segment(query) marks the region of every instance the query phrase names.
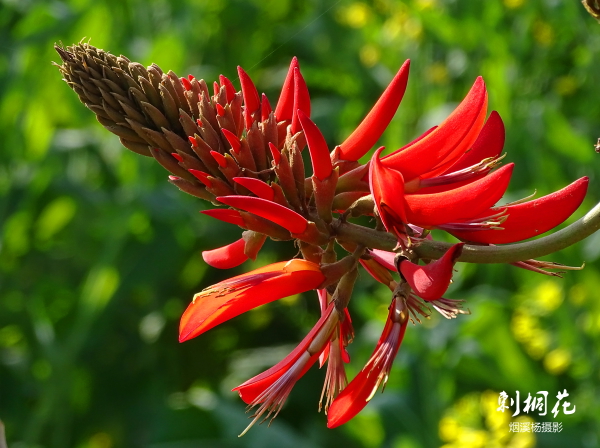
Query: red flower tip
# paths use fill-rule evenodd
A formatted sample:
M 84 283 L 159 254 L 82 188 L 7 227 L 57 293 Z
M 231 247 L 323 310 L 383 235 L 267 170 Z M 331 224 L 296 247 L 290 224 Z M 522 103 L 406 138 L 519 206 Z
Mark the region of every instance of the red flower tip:
M 228 142 L 231 146 L 234 152 L 237 154 L 240 152 L 241 147 L 241 143 L 237 135 L 226 129 L 222 128 L 223 135 L 224 135 Z
M 484 159 L 498 157 L 503 149 L 505 140 L 505 128 L 502 120 L 500 116 L 496 111 L 492 111 L 489 117 L 485 123 L 471 149 L 458 159 L 454 165 L 446 171 L 452 172 L 467 168 L 480 162 Z
M 394 299 L 391 305 L 387 320 L 381 336 L 371 357 L 365 366 L 343 391 L 337 397 L 332 404 L 327 415 L 327 428 L 334 428 L 347 422 L 359 413 L 373 397 L 379 387 L 386 384 L 393 362 L 403 339 L 408 321 L 408 311 L 403 299 Z
M 382 162 L 387 166 L 401 171 L 407 182 L 426 173 L 428 177 L 436 176 L 444 171 L 474 143 L 484 123 L 487 107 L 487 92 L 482 78 L 478 77 L 468 94 L 459 105 L 444 122 L 424 137 L 417 140 L 411 145 L 395 152 L 385 157 Z
M 252 124 L 252 114 L 260 108 L 260 102 L 258 92 L 252 80 L 242 68 L 238 65 L 237 69 L 241 84 L 243 98 L 245 107 L 244 111 L 246 127 L 248 130 Z
M 195 78 L 192 74 L 188 74 L 188 79 L 191 83 Z
M 253 193 L 258 197 L 264 199 L 268 201 L 273 201 L 274 195 L 274 191 L 268 184 L 263 181 L 256 178 L 244 177 L 234 177 L 233 180 L 237 183 L 243 186 L 249 190 Z
M 206 186 L 209 187 L 213 184 L 212 183 L 209 178 L 210 176 L 209 174 L 195 169 L 189 169 L 188 171 L 193 175 L 201 182 Z
M 275 166 L 278 166 L 281 158 L 281 154 L 275 145 L 271 142 L 268 144 Z
M 501 225 L 501 229 L 492 229 L 468 231 L 448 230 L 452 234 L 461 239 L 473 242 L 491 244 L 505 244 L 524 240 L 542 234 L 564 222 L 568 217 L 572 215 L 582 202 L 586 194 L 589 181 L 588 177 L 583 177 L 560 190 L 540 198 L 530 201 L 504 207 L 500 207 L 496 210 L 489 210 L 481 215 L 483 217 L 495 214 L 500 210 L 506 210 L 507 218 Z
M 316 125 L 301 109 L 297 111 L 298 118 L 303 129 L 309 150 L 315 177 L 322 181 L 328 178 L 333 170 L 328 148 L 324 137 Z
M 252 407 L 260 405 L 253 416 L 253 420 L 240 436 L 242 436 L 266 413 L 265 419 L 271 418 L 271 420 L 277 416 L 296 382 L 301 378 L 316 361 L 327 345 L 328 340 L 333 332 L 338 321 L 338 313 L 334 310 L 334 305 L 330 304 L 322 316 L 309 333 L 293 351 L 275 366 L 247 381 L 233 390 L 238 392 L 241 398 Z
M 176 181 L 181 179 L 181 178 L 176 176 L 170 175 L 168 177 L 170 181 Z
M 345 160 L 356 161 L 368 152 L 375 144 L 389 124 L 396 112 L 404 95 L 406 88 L 409 74 L 410 60 L 407 60 L 402 66 L 397 73 L 376 103 L 363 120 L 347 139 L 340 146 L 340 153 L 339 158 Z
M 188 136 L 188 139 L 190 143 L 193 147 L 197 147 L 198 145 L 198 144 L 194 136 Z
M 369 182 L 371 193 L 377 208 L 378 213 L 387 231 L 393 231 L 397 225 L 402 223 L 406 224 L 409 222 L 406 217 L 406 207 L 404 193 L 404 179 L 400 172 L 383 165 L 379 157 L 384 147 L 380 147 L 372 156 L 369 168 Z
M 267 97 L 264 93 L 262 93 L 261 102 L 261 121 L 266 121 L 269 117 L 270 113 L 271 114 L 272 110 L 271 106 Z
M 217 97 L 219 93 L 220 88 L 219 84 L 215 81 L 213 83 L 213 93 L 215 97 Z M 201 98 L 198 99 L 201 100 Z
M 229 269 L 238 266 L 249 259 L 244 253 L 245 243 L 244 239 L 242 238 L 233 243 L 219 248 L 202 252 L 202 256 L 205 262 L 211 266 L 220 269 Z
M 441 258 L 433 262 L 423 266 L 415 264 L 405 259 L 399 263 L 399 271 L 417 295 L 427 301 L 433 301 L 441 298 L 448 288 L 452 277 L 453 266 L 462 252 L 464 243 L 457 243 L 450 248 Z
M 236 92 L 235 88 L 231 82 L 228 78 L 221 74 L 220 76 L 219 74 L 219 81 L 221 86 L 225 86 L 226 90 L 226 99 L 228 103 L 232 101 L 235 96 Z
M 298 119 L 297 111 L 302 110 L 309 118 L 311 111 L 310 98 L 307 86 L 304 79 L 301 74 L 299 68 L 295 67 L 294 70 L 294 101 L 292 123 L 291 131 L 293 135 L 300 131 L 300 126 Z
M 445 224 L 474 219 L 486 211 L 500 200 L 508 186 L 514 165 L 512 162 L 504 166 L 482 178 L 471 183 L 451 190 L 428 194 L 413 194 L 405 195 L 407 221 L 424 228 L 429 228 Z
M 180 79 L 182 84 L 186 91 L 188 91 L 192 90 L 192 86 L 190 82 L 187 78 L 183 77 L 181 78 Z
M 181 317 L 179 331 L 179 341 L 182 342 L 195 337 L 223 322 L 259 306 L 287 296 L 304 292 L 315 288 L 325 279 L 318 265 L 305 260 L 294 259 L 287 262 L 281 262 L 269 265 L 218 283 L 195 295 L 193 300 Z
M 275 111 L 275 116 L 278 122 L 286 120 L 292 120 L 294 109 L 294 70 L 299 67 L 298 61 L 296 57 L 293 57 L 286 77 L 282 89 Z
M 199 212 L 212 217 L 221 221 L 240 226 L 240 227 L 244 227 L 245 223 L 239 212 L 240 211 L 229 209 L 210 209 Z
M 225 110 L 223 106 L 221 104 L 217 103 L 216 106 L 216 111 L 218 116 L 223 117 L 225 114 Z
M 217 197 L 218 202 L 249 212 L 273 222 L 283 227 L 293 234 L 300 234 L 304 232 L 308 225 L 308 221 L 303 216 L 288 208 L 274 202 L 269 201 L 265 199 L 246 196 L 239 196 L 234 195 L 230 196 L 225 196 Z
M 211 155 L 219 165 L 219 166 L 223 168 L 227 166 L 227 162 L 225 157 L 220 153 L 216 151 L 212 150 L 210 152 Z
M 175 152 L 171 153 L 172 156 L 173 157 L 179 161 L 179 162 L 183 162 L 183 160 L 182 156 Z
M 196 120 L 197 125 L 201 128 L 204 127 L 203 122 L 199 119 Z

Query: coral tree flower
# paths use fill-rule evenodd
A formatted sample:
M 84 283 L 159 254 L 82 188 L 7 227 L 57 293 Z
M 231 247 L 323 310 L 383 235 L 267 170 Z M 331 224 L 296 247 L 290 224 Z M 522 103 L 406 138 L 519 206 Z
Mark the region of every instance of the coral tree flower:
M 330 429 L 345 423 L 363 409 L 379 387 L 385 385 L 409 321 L 420 322 L 433 308 L 449 319 L 468 312 L 462 309 L 463 301 L 443 298 L 466 241 L 489 246 L 517 242 L 546 232 L 566 220 L 583 201 L 589 184 L 586 176 L 558 191 L 537 199 L 499 205 L 511 178 L 513 164 L 502 165 L 505 127 L 497 111 L 488 112 L 488 94 L 482 77 L 477 78 L 463 100 L 444 121 L 386 156 L 380 147 L 365 165 L 358 161 L 373 148 L 393 118 L 407 88 L 410 61 L 405 62 L 365 118 L 340 145 L 330 146 L 311 116 L 311 98 L 297 59 L 292 59 L 275 108 L 240 66 L 237 70 L 241 91 L 223 74 L 211 86 L 193 76 L 181 77 L 154 64 L 146 67 L 83 43 L 69 47 L 56 47 L 64 65 L 58 66 L 65 80 L 106 129 L 118 136 L 122 144 L 133 152 L 153 158 L 170 173 L 169 181 L 181 190 L 222 208 L 203 210 L 203 214 L 243 229 L 242 239 L 201 254 L 210 266 L 227 270 L 256 257 L 267 237 L 277 241 L 293 240 L 303 258 L 274 263 L 218 283 L 196 294 L 180 320 L 179 341 L 186 341 L 253 308 L 293 294 L 318 290 L 321 317 L 301 343 L 282 361 L 234 389 L 249 406 L 256 409 L 250 428 L 257 420 L 276 417 L 294 385 L 314 363 L 328 364 L 319 408 L 325 409 Z M 360 266 L 394 293 L 387 320 L 371 359 L 348 385 L 344 365 L 351 360 L 346 349 L 354 336 L 348 306 Z M 431 228 L 445 230 L 464 242 L 452 245 L 438 260 L 419 257 L 419 246 L 432 240 Z M 570 269 L 554 263 L 529 259 L 511 264 L 547 275 L 560 275 L 550 269 Z M 346 220 L 376 215 L 377 229 L 364 229 Z M 391 253 L 380 249 L 389 247 L 389 238 L 380 227 L 396 236 L 397 245 Z M 338 261 L 336 244 L 350 254 Z M 313 175 L 307 175 L 304 164 L 310 160 Z M 352 239 L 342 236 L 351 229 L 356 230 Z M 307 146 L 310 158 L 301 154 Z
M 227 320 L 237 316 L 256 307 L 284 297 L 314 289 L 322 283 L 325 279 L 318 265 L 306 260 L 294 259 L 287 262 L 281 262 L 272 264 L 218 283 L 195 295 L 193 300 L 184 313 L 181 319 L 179 330 L 181 342 L 191 339 Z
M 362 410 L 371 399 L 379 387 L 386 384 L 394 360 L 404 336 L 408 320 L 408 311 L 403 298 L 395 298 L 390 306 L 388 317 L 382 334 L 370 359 L 361 371 L 335 399 L 329 409 L 327 423 L 328 428 L 334 428 L 347 422 Z

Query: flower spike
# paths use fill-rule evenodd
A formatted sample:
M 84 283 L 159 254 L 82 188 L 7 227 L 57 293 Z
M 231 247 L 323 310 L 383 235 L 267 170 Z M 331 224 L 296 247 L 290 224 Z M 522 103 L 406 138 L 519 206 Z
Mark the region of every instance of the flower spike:
M 364 119 L 352 133 L 340 146 L 339 158 L 343 160 L 357 161 L 370 150 L 381 136 L 393 118 L 406 90 L 410 65 L 410 60 L 407 60 L 401 67 L 391 82 Z
M 183 342 L 199 335 L 219 324 L 259 306 L 281 298 L 300 293 L 316 288 L 325 278 L 316 264 L 305 260 L 294 259 L 289 261 L 272 264 L 218 283 L 195 295 L 193 300 L 182 316 L 179 329 L 180 334 L 179 341 Z

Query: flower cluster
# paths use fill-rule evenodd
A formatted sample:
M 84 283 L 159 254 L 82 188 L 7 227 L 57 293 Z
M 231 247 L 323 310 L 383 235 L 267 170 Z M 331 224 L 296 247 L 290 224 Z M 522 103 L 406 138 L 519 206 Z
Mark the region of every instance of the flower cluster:
M 65 80 L 106 129 L 118 135 L 126 148 L 154 158 L 172 174 L 168 179 L 183 191 L 223 207 L 202 211 L 209 217 L 244 228 L 241 238 L 227 246 L 203 252 L 204 260 L 212 266 L 226 270 L 256 257 L 266 239 L 294 240 L 302 257 L 275 263 L 226 280 L 197 293 L 180 320 L 180 342 L 186 341 L 244 312 L 289 295 L 316 289 L 322 317 L 294 350 L 278 364 L 234 389 L 251 408 L 256 408 L 252 422 L 276 417 L 295 383 L 314 364 L 327 365 L 321 402 L 331 428 L 343 424 L 357 414 L 386 382 L 409 322 L 415 323 L 435 309 L 448 319 L 464 313 L 462 301 L 443 297 L 451 281 L 453 268 L 463 251 L 521 241 L 546 232 L 563 222 L 579 207 L 587 191 L 588 179 L 584 177 L 548 196 L 498 205 L 509 184 L 514 164 L 501 165 L 505 126 L 497 112 L 487 113 L 488 97 L 483 79 L 479 77 L 458 107 L 440 124 L 403 147 L 383 156 L 383 148 L 377 149 L 366 163 L 359 162 L 374 146 L 397 111 L 408 82 L 409 62 L 405 62 L 369 113 L 348 138 L 331 150 L 312 119 L 309 92 L 295 57 L 292 61 L 275 108 L 265 94 L 261 95 L 246 72 L 238 66 L 241 92 L 223 75 L 212 86 L 212 93 L 204 80 L 164 72 L 157 66 L 144 67 L 122 56 L 117 57 L 85 43 L 66 48 L 56 47 L 63 62 L 59 67 Z M 385 327 L 370 359 L 356 377 L 348 383 L 344 366 L 350 359 L 346 348 L 354 336 L 348 306 L 360 266 L 390 289 L 391 302 Z M 425 257 L 418 249 L 432 243 L 431 229 L 443 229 L 461 241 L 446 248 L 437 258 Z M 547 269 L 565 266 L 525 258 L 512 264 L 548 275 L 560 275 Z M 350 220 L 364 215 L 373 216 L 376 228 L 359 230 Z M 313 174 L 306 176 L 302 153 L 308 149 Z M 395 248 L 376 243 L 381 235 L 394 240 Z M 335 245 L 349 254 L 337 260 Z

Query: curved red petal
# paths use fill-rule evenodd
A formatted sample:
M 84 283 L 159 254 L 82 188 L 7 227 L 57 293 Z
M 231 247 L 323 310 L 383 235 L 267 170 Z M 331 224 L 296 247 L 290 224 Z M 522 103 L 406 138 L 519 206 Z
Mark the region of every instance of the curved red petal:
M 236 92 L 235 88 L 231 82 L 228 78 L 221 74 L 219 77 L 220 84 L 221 86 L 225 86 L 226 90 L 226 99 L 228 103 L 232 101 L 234 99 Z
M 495 204 L 504 194 L 508 186 L 514 165 L 511 163 L 484 177 L 469 184 L 454 189 L 432 194 L 419 194 L 405 195 L 406 215 L 408 222 L 425 228 L 429 228 L 447 223 L 469 220 L 479 216 Z
M 488 229 L 477 231 L 448 231 L 453 235 L 463 240 L 472 242 L 492 244 L 505 244 L 524 240 L 544 233 L 559 225 L 572 215 L 582 202 L 586 194 L 589 181 L 588 177 L 583 177 L 560 190 L 540 198 L 527 202 L 505 207 L 508 217 L 501 225 L 503 230 Z M 483 217 L 495 214 L 499 210 L 491 210 L 481 215 Z
M 282 91 L 275 110 L 275 116 L 278 121 L 291 120 L 294 112 L 294 69 L 299 67 L 298 61 L 296 57 L 293 57 L 285 80 L 282 89 Z
M 281 298 L 300 293 L 316 288 L 325 278 L 316 264 L 303 260 L 295 259 L 288 262 L 279 262 L 221 282 L 195 295 L 194 299 L 183 314 L 180 322 L 179 333 L 179 341 L 182 342 L 195 337 L 223 322 L 259 306 Z
M 218 201 L 230 206 L 249 212 L 278 224 L 286 229 L 293 234 L 302 234 L 306 229 L 308 222 L 303 216 L 288 208 L 281 205 L 261 198 L 257 198 L 246 196 L 225 196 L 217 197 Z
M 496 111 L 492 111 L 471 149 L 458 159 L 447 171 L 448 173 L 460 170 L 474 165 L 480 162 L 484 159 L 489 158 L 498 157 L 503 149 L 505 140 L 505 128 L 502 120 L 500 116 Z
M 304 79 L 301 74 L 300 70 L 297 66 L 294 70 L 294 98 L 293 113 L 291 129 L 292 135 L 300 131 L 300 125 L 298 119 L 297 111 L 302 110 L 309 118 L 311 113 L 311 108 L 309 92 Z
M 210 209 L 199 212 L 207 215 L 222 221 L 243 227 L 245 226 L 244 221 L 240 214 L 237 210 L 227 209 Z
M 240 140 L 235 134 L 230 131 L 226 129 L 222 128 L 221 130 L 223 134 L 232 148 L 233 151 L 237 154 L 239 153 L 241 148 L 241 144 Z
M 270 186 L 263 181 L 255 178 L 243 177 L 234 177 L 233 180 L 237 183 L 243 186 L 249 190 L 253 193 L 258 197 L 264 199 L 268 201 L 273 201 L 274 196 L 274 192 Z
M 419 139 L 411 146 L 395 152 L 383 158 L 382 162 L 387 166 L 401 171 L 406 181 L 427 173 L 441 164 L 444 165 L 453 161 L 468 149 L 475 141 L 484 123 L 487 105 L 487 93 L 483 79 L 479 76 L 468 94 L 458 106 L 445 121 L 423 138 Z
M 345 160 L 356 161 L 364 155 L 372 148 L 388 126 L 400 104 L 406 89 L 410 65 L 410 60 L 407 59 L 375 104 L 363 120 L 352 133 L 340 146 L 339 158 Z
M 323 327 L 332 311 L 334 304 L 331 303 L 318 321 L 300 343 L 281 361 L 272 367 L 258 375 L 248 380 L 241 385 L 234 388 L 233 391 L 237 391 L 244 402 L 248 404 L 252 403 L 263 391 L 280 377 L 305 353 L 317 334 Z M 300 376 L 308 370 L 316 361 L 319 357 L 319 354 L 314 354 L 304 367 Z M 325 343 L 324 348 L 329 345 Z
M 426 265 L 418 265 L 406 260 L 400 262 L 399 270 L 416 294 L 423 299 L 429 301 L 441 298 L 449 286 L 452 276 L 453 266 L 457 259 L 461 254 L 464 243 L 457 243 L 450 248 L 440 259 Z
M 312 162 L 314 175 L 321 181 L 329 177 L 332 171 L 332 165 L 326 141 L 324 137 L 316 125 L 302 110 L 298 110 L 297 112 L 300 123 L 304 131 Z
M 394 330 L 394 323 L 389 317 L 371 358 L 367 364 L 339 395 L 335 398 L 327 414 L 327 424 L 328 428 L 333 428 L 341 425 L 347 422 L 359 413 L 367 404 L 369 399 L 372 395 L 375 388 L 378 384 L 378 377 L 385 367 L 383 362 L 372 362 L 374 356 L 385 342 L 389 343 L 385 350 L 388 352 L 387 357 L 394 359 L 403 339 L 407 325 L 408 319 L 403 322 L 397 330 Z M 388 339 L 392 331 L 398 331 L 399 333 L 394 343 L 390 343 Z M 392 306 L 389 312 L 392 312 Z
M 406 206 L 404 198 L 404 179 L 400 172 L 384 166 L 378 156 L 384 148 L 380 147 L 372 156 L 369 168 L 369 181 L 370 189 L 380 217 L 387 230 L 390 231 L 394 225 L 394 221 L 399 222 L 408 223 L 405 211 Z
M 252 80 L 242 68 L 238 65 L 237 69 L 240 80 L 243 98 L 244 100 L 244 112 L 246 127 L 248 130 L 251 126 L 252 122 L 251 115 L 260 108 L 260 101 L 258 92 Z
M 228 245 L 215 249 L 202 252 L 202 256 L 205 262 L 211 266 L 220 269 L 229 269 L 238 266 L 248 260 L 248 256 L 244 254 L 245 242 L 243 238 L 242 238 Z
M 270 113 L 271 114 L 272 110 L 271 106 L 267 97 L 264 93 L 262 93 L 261 102 L 261 121 L 266 121 L 269 117 Z

